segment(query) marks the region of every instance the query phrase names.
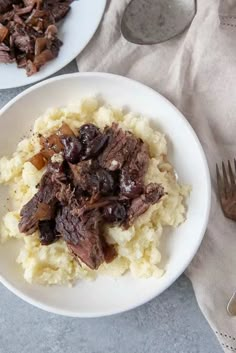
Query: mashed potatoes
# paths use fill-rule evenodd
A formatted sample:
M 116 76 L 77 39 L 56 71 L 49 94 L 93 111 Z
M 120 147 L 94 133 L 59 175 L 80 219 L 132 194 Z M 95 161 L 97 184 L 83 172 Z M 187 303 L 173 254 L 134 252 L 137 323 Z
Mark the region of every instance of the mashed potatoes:
M 8 185 L 11 200 L 13 204 L 12 210 L 3 217 L 1 224 L 1 241 L 3 242 L 11 238 L 18 238 L 23 240 L 17 262 L 22 268 L 25 280 L 30 283 L 35 282 L 43 284 L 69 284 L 77 279 L 88 278 L 94 278 L 101 273 L 112 276 L 120 276 L 129 270 L 134 276 L 147 278 L 153 276 L 160 277 L 164 271 L 159 265 L 161 260 L 161 254 L 159 249 L 160 239 L 165 226 L 178 227 L 185 219 L 185 211 L 184 201 L 189 192 L 189 187 L 178 184 L 175 177 L 172 166 L 167 162 L 167 143 L 164 135 L 150 127 L 147 119 L 130 113 L 126 114 L 109 106 L 99 104 L 97 99 L 85 99 L 76 106 L 71 106 L 64 109 L 50 109 L 42 116 L 37 119 L 33 128 L 33 135 L 18 144 L 16 151 L 10 159 L 3 156 L 0 160 L 0 183 Z M 31 236 L 20 234 L 18 229 L 19 213 L 22 206 L 32 198 L 36 191 L 36 186 L 45 170 L 38 171 L 28 160 L 40 150 L 38 134 L 48 136 L 60 127 L 63 122 L 67 123 L 74 131 L 85 123 L 93 123 L 103 129 L 106 125 L 111 125 L 115 120 L 123 129 L 132 131 L 136 136 L 141 138 L 148 144 L 151 158 L 150 159 L 148 171 L 145 177 L 145 183 L 156 182 L 162 184 L 167 194 L 162 198 L 160 202 L 150 207 L 147 212 L 140 216 L 129 229 L 123 230 L 119 227 L 105 227 L 107 242 L 117 245 L 118 256 L 111 264 L 102 264 L 98 270 L 92 270 L 83 264 L 79 266 L 70 255 L 66 243 L 62 240 L 48 246 L 43 246 L 39 243 L 37 232 Z

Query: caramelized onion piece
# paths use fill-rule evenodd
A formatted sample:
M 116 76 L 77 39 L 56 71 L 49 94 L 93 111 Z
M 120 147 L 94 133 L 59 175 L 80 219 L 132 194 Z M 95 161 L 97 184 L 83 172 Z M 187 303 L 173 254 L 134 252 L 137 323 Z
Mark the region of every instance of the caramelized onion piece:
M 0 43 L 4 41 L 4 40 L 8 34 L 9 31 L 8 31 L 7 27 L 3 26 L 0 22 Z
M 56 153 L 51 149 L 41 149 L 40 153 L 41 153 L 46 160 L 50 160 L 50 158 Z
M 35 56 L 34 60 L 34 64 L 37 68 L 38 69 L 46 63 L 51 60 L 55 57 L 51 50 L 47 49 L 46 49 L 42 51 L 39 55 Z
M 38 153 L 32 157 L 29 161 L 39 170 L 41 170 L 46 164 L 45 158 L 41 152 Z
M 110 263 L 117 257 L 117 253 L 116 249 L 114 245 L 106 244 L 103 246 L 104 258 L 106 263 Z
M 55 38 L 58 32 L 58 30 L 56 26 L 54 25 L 49 25 L 45 33 L 45 34 L 49 40 L 50 39 Z
M 65 123 L 64 122 L 58 131 L 58 135 L 67 136 L 75 136 L 74 132 L 72 130 L 69 126 L 69 125 Z
M 40 136 L 40 143 L 42 147 L 41 152 L 41 153 L 46 159 L 50 159 L 55 153 L 59 153 L 64 150 L 64 147 L 62 143 L 61 142 L 60 138 L 57 134 L 53 134 L 46 138 L 42 136 Z
M 45 50 L 47 43 L 47 42 L 46 38 L 42 37 L 38 37 L 40 38 L 36 38 L 35 45 L 35 56 L 37 56 L 44 50 Z

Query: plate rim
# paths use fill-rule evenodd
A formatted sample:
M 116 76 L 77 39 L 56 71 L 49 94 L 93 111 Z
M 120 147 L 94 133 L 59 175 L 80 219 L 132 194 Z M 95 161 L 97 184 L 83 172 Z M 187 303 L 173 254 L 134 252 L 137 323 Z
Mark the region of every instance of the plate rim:
M 2 275 L 0 269 L 0 283 L 1 283 L 14 294 L 26 302 L 38 308 L 48 312 L 68 317 L 87 318 L 92 318 L 109 316 L 129 311 L 138 307 L 148 302 L 158 296 L 171 286 L 183 273 L 189 265 L 196 254 L 202 242 L 207 228 L 211 206 L 211 182 L 210 173 L 206 156 L 199 139 L 196 133 L 188 121 L 180 111 L 166 98 L 152 88 L 140 82 L 130 78 L 115 74 L 100 72 L 80 72 L 76 73 L 71 73 L 53 77 L 38 83 L 28 88 L 13 98 L 5 105 L 0 110 L 0 120 L 4 112 L 18 101 L 29 93 L 36 90 L 41 87 L 53 82 L 76 77 L 91 77 L 108 78 L 119 81 L 126 81 L 150 92 L 158 96 L 168 105 L 172 107 L 172 108 L 190 131 L 198 147 L 204 167 L 206 175 L 206 189 L 207 193 L 206 198 L 206 209 L 200 232 L 199 233 L 199 239 L 194 252 L 184 263 L 172 278 L 170 282 L 164 285 L 160 292 L 152 294 L 148 296 L 131 306 L 130 305 L 126 308 L 101 311 L 93 312 L 73 312 L 69 310 L 59 308 L 45 304 L 38 300 L 32 298 L 14 287 L 14 285 Z

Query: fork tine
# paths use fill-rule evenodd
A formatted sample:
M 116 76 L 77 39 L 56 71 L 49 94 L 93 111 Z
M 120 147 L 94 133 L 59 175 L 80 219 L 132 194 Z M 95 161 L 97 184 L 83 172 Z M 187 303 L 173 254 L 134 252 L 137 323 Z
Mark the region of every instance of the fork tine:
M 219 169 L 218 164 L 216 164 L 216 169 L 217 183 L 218 189 L 220 196 L 220 197 L 225 196 L 224 189 L 224 185 Z
M 227 174 L 224 162 L 222 162 L 223 179 L 223 180 L 225 195 L 226 197 L 229 191 L 229 183 Z
M 235 185 L 235 177 L 233 173 L 230 161 L 228 159 L 228 163 L 229 177 L 231 185 L 231 187 L 232 189 Z

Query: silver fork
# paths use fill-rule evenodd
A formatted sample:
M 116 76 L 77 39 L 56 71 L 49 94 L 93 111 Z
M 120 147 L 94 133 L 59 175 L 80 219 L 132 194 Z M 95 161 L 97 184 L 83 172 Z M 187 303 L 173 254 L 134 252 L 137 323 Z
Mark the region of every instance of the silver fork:
M 227 169 L 223 161 L 222 163 L 222 174 L 221 174 L 218 166 L 216 163 L 216 170 L 218 190 L 220 199 L 221 206 L 224 214 L 226 217 L 236 221 L 236 161 L 234 158 L 234 167 L 235 171 L 234 173 L 231 164 L 231 163 L 228 159 L 228 164 Z
M 216 163 L 216 172 L 218 189 L 220 201 L 223 212 L 226 217 L 235 221 L 236 221 L 236 161 L 234 158 L 234 173 L 230 161 L 228 161 L 227 169 L 223 161 L 222 163 L 222 174 L 221 174 L 218 166 Z M 232 316 L 236 316 L 236 292 L 234 292 L 227 305 L 227 310 L 228 314 Z

